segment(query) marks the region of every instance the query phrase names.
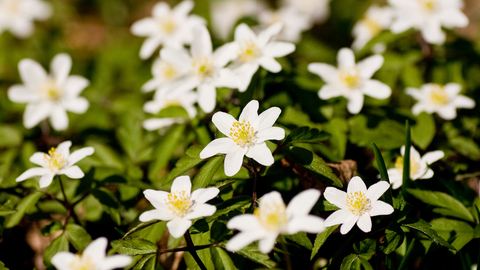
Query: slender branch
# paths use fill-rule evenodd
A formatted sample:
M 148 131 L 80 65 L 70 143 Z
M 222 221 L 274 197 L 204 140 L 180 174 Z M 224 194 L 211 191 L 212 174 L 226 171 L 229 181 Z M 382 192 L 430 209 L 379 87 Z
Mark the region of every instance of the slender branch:
M 252 202 L 254 207 L 256 206 L 257 202 L 257 182 L 259 170 L 256 168 L 255 163 L 251 158 L 250 161 L 250 162 L 254 172 L 253 177 L 254 175 L 253 184 L 253 189 Z
M 290 256 L 288 252 L 287 246 L 286 245 L 286 241 L 283 235 L 280 235 L 279 238 L 282 248 L 282 249 L 284 253 L 285 261 L 287 269 L 288 270 L 292 270 L 292 266 Z
M 64 189 L 63 182 L 60 176 L 58 176 L 59 181 L 62 193 L 64 197 L 64 201 L 67 207 L 70 208 L 71 205 L 70 204 L 67 199 L 67 197 Z
M 187 251 L 189 252 L 197 263 L 200 268 L 200 269 L 204 270 L 208 270 L 207 269 L 199 257 L 194 248 L 195 247 L 192 240 L 188 230 L 187 230 L 185 234 L 184 235 L 187 245 L 187 247 L 191 248 L 191 249 Z

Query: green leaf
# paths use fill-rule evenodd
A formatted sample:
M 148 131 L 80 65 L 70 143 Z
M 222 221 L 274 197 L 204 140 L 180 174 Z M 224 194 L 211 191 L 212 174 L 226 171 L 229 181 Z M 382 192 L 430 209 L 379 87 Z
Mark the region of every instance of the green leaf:
M 224 180 L 226 181 L 221 181 L 216 183 L 215 186 L 215 187 L 220 189 L 221 190 L 222 190 L 233 185 L 236 181 L 237 180 Z
M 269 256 L 260 252 L 257 245 L 255 244 L 251 244 L 237 251 L 237 255 L 238 254 L 244 257 L 253 261 L 261 264 L 269 268 L 272 268 L 276 266 L 276 264 L 274 261 L 270 260 Z
M 5 267 L 4 263 L 0 261 L 0 270 L 9 270 L 9 269 Z
M 153 243 L 145 239 L 135 238 L 130 239 L 120 240 L 111 241 L 111 245 L 118 253 L 126 255 L 134 256 L 139 255 L 156 254 L 157 250 L 157 246 Z
M 210 251 L 212 255 L 213 263 L 215 267 L 216 270 L 235 270 L 237 269 L 234 264 L 228 253 L 223 250 L 222 248 L 210 246 Z
M 52 221 L 51 223 L 45 226 L 41 229 L 41 232 L 43 236 L 49 236 L 63 229 L 63 226 L 61 222 L 57 221 Z
M 93 189 L 92 191 L 92 195 L 100 202 L 104 209 L 107 214 L 109 214 L 113 221 L 118 225 L 120 225 L 121 220 L 120 219 L 120 215 L 118 209 L 118 203 L 115 197 L 108 189 L 100 187 L 101 188 Z
M 144 222 L 138 225 L 126 233 L 122 238 L 123 239 L 124 239 L 128 236 L 134 233 L 150 226 L 155 224 L 159 222 L 161 222 L 161 220 L 150 220 L 152 221 Z
M 222 163 L 223 163 L 224 157 L 223 155 L 219 156 L 215 156 L 209 159 L 200 169 L 195 176 L 192 181 L 192 191 L 193 191 L 200 188 L 205 188 L 210 182 L 213 176 L 216 172 Z
M 61 234 L 61 235 L 54 239 L 46 249 L 43 258 L 44 265 L 48 267 L 52 266 L 51 262 L 51 258 L 56 254 L 59 252 L 63 251 L 67 251 L 69 250 L 69 246 L 68 241 L 65 235 L 66 234 Z
M 427 148 L 433 139 L 435 135 L 436 131 L 436 127 L 434 119 L 432 115 L 425 112 L 421 112 L 417 117 L 417 122 L 415 126 L 411 129 L 412 133 L 412 138 L 413 142 L 417 145 L 423 150 Z
M 289 144 L 298 143 L 318 143 L 326 140 L 331 136 L 327 133 L 322 131 L 322 132 L 315 128 L 304 127 L 300 127 L 296 129 L 290 132 L 290 133 L 286 138 L 284 142 L 285 145 Z
M 359 260 L 361 264 L 365 270 L 374 270 L 370 263 L 367 260 L 360 256 L 359 259 Z
M 370 260 L 375 253 L 376 251 L 376 239 L 372 239 L 368 238 L 367 239 L 354 243 L 353 246 L 354 251 L 361 257 L 365 258 L 366 260 Z
M 433 191 L 429 191 L 414 189 L 408 189 L 407 191 L 415 197 L 423 202 L 434 206 L 441 207 L 440 209 L 437 208 L 433 210 L 435 212 L 463 219 L 472 222 L 474 221 L 474 218 L 470 211 L 459 201 L 453 197 L 445 193 L 441 192 Z
M 169 183 L 173 182 L 173 180 L 177 177 L 182 175 L 187 171 L 191 169 L 200 163 L 205 160 L 200 158 L 199 153 L 203 150 L 203 146 L 194 145 L 187 149 L 184 156 L 177 161 L 174 168 L 172 170 L 168 175 L 164 181 L 164 182 Z
M 298 233 L 291 235 L 285 235 L 285 238 L 294 242 L 301 246 L 302 246 L 311 251 L 313 247 L 311 240 L 310 240 L 305 232 L 298 232 Z
M 188 113 L 185 109 L 185 108 L 179 105 L 180 106 L 169 106 L 165 108 L 162 109 L 156 116 L 159 118 L 180 118 L 189 119 L 189 117 Z
M 349 138 L 352 143 L 362 147 L 366 147 L 370 146 L 372 142 L 375 142 L 380 149 L 393 149 L 401 147 L 404 143 L 404 137 L 403 135 L 405 131 L 404 127 L 396 121 L 387 118 L 373 117 L 368 117 L 360 114 L 350 118 L 349 121 L 350 130 L 355 132 L 350 132 Z
M 133 270 L 154 270 L 154 267 L 156 254 L 151 254 L 153 255 L 149 255 L 142 257 L 132 269 Z
M 15 226 L 20 222 L 26 211 L 27 211 L 37 203 L 39 199 L 43 196 L 43 193 L 35 192 L 34 192 L 23 198 L 17 206 L 16 209 L 17 212 L 9 216 L 8 219 L 5 224 L 5 228 L 11 228 Z
M 310 259 L 312 260 L 318 252 L 318 251 L 322 246 L 325 242 L 332 232 L 340 226 L 340 224 L 332 226 L 326 228 L 326 230 L 318 234 L 315 240 L 312 251 Z
M 401 226 L 413 229 L 418 231 L 422 233 L 428 237 L 434 243 L 448 248 L 453 250 L 457 250 L 453 246 L 438 235 L 436 231 L 431 228 L 433 226 L 424 220 L 416 218 L 409 218 L 401 222 Z
M 211 216 L 205 218 L 206 223 L 210 223 L 216 220 L 221 216 L 227 214 L 232 211 L 237 210 L 246 209 L 250 207 L 252 200 L 252 198 L 248 196 L 238 196 L 225 201 L 217 205 L 217 209 L 215 213 Z
M 431 221 L 432 228 L 438 233 L 438 235 L 447 240 L 455 247 L 457 251 L 459 251 L 474 238 L 474 230 L 468 223 L 461 221 L 457 220 L 453 220 L 445 218 L 438 218 L 440 219 L 435 219 Z
M 340 270 L 348 270 L 355 269 L 358 267 L 355 267 L 359 258 L 360 257 L 356 254 L 351 254 L 347 256 L 346 256 L 342 262 L 340 268 Z
M 78 225 L 74 224 L 67 224 L 66 227 L 66 234 L 67 238 L 72 245 L 74 246 L 77 251 L 81 252 L 92 242 L 92 238 L 84 228 Z
M 401 246 L 405 238 L 405 234 L 401 228 L 396 222 L 391 222 L 388 226 L 385 231 L 385 236 L 381 239 L 382 244 L 380 246 L 380 250 L 382 250 L 387 255 L 396 250 L 397 250 L 397 248 Z
M 7 125 L 0 125 L 0 148 L 7 147 L 13 147 L 18 146 L 22 143 L 23 139 L 23 135 L 22 132 L 13 126 Z
M 381 180 L 386 181 L 387 183 L 391 183 L 390 182 L 385 164 L 383 157 L 381 154 L 380 150 L 378 148 L 375 143 L 373 143 L 373 147 L 375 155 L 376 160 L 379 170 L 381 176 Z M 383 197 L 385 202 L 391 205 L 393 205 L 392 193 L 390 188 L 384 193 Z
M 411 183 L 410 174 L 410 154 L 411 140 L 410 125 L 408 119 L 406 122 L 406 135 L 405 150 L 403 160 L 403 166 L 402 187 L 402 192 L 405 196 L 407 188 L 409 187 Z
M 459 137 L 450 137 L 449 140 L 450 145 L 457 151 L 463 155 L 468 157 L 473 160 L 480 160 L 480 147 L 470 138 L 463 137 L 457 136 Z
M 207 269 L 211 270 L 215 269 L 212 258 L 211 250 L 207 248 L 205 249 L 197 250 L 196 253 Z M 210 233 L 207 227 L 207 231 L 203 233 L 191 234 L 192 241 L 195 246 L 211 244 L 210 239 Z M 197 263 L 193 258 L 189 252 L 185 252 L 184 255 L 186 263 L 188 268 L 192 270 L 196 269 L 200 269 Z
M 318 175 L 321 179 L 325 180 L 330 183 L 337 187 L 342 188 L 343 185 L 338 177 L 333 173 L 331 168 L 326 164 L 324 160 L 314 153 L 306 149 L 298 147 L 286 147 L 281 149 L 285 154 L 287 156 L 295 162 L 299 164 L 308 170 Z
M 13 214 L 17 212 L 17 210 L 11 208 L 6 205 L 1 205 L 0 208 L 0 216 L 5 216 Z

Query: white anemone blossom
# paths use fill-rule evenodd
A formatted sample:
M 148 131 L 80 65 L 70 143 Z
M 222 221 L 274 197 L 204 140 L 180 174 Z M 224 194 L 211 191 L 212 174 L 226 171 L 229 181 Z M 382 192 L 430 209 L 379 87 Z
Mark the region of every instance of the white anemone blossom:
M 19 38 L 27 38 L 32 35 L 34 28 L 33 20 L 45 20 L 51 17 L 52 11 L 51 5 L 47 2 L 40 0 L 0 0 L 0 34 L 5 30 L 9 30 L 14 35 Z
M 143 108 L 145 112 L 153 114 L 157 114 L 163 109 L 170 107 L 176 106 L 180 106 L 184 108 L 187 113 L 189 118 L 192 119 L 197 115 L 197 111 L 194 104 L 197 100 L 197 94 L 191 91 L 184 93 L 177 94 L 176 92 L 169 94 L 164 91 L 157 90 L 152 101 L 146 102 Z M 143 122 L 143 127 L 148 130 L 155 130 L 163 128 L 171 125 L 175 123 L 184 123 L 186 119 L 179 117 L 165 117 L 163 118 L 152 118 L 148 119 Z
M 180 176 L 175 179 L 171 187 L 170 193 L 165 191 L 160 191 L 148 189 L 144 191 L 145 198 L 156 208 L 154 210 L 150 210 L 143 213 L 139 216 L 140 221 L 145 222 L 153 220 L 168 220 L 167 226 L 169 232 L 173 237 L 178 238 L 185 234 L 192 224 L 192 219 L 210 216 L 214 214 L 216 210 L 215 206 L 205 203 L 218 195 L 220 189 L 213 187 L 205 188 L 201 188 L 191 192 L 192 185 L 189 176 Z
M 131 33 L 137 36 L 147 37 L 140 50 L 140 56 L 143 60 L 149 58 L 158 47 L 162 44 L 166 47 L 178 49 L 183 48 L 183 44 L 190 44 L 192 36 L 192 31 L 196 26 L 205 24 L 206 23 L 204 19 L 196 15 L 188 15 L 193 8 L 195 2 L 191 1 L 182 1 L 171 10 L 168 4 L 164 2 L 160 2 L 155 5 L 152 12 L 153 17 L 144 18 L 134 23 L 131 27 Z
M 314 22 L 320 23 L 326 20 L 330 12 L 329 3 L 330 5 L 330 0 L 282 0 L 281 2 L 282 6 L 286 6 L 291 7 L 297 10 L 302 13 L 308 18 Z
M 233 72 L 223 67 L 235 57 L 234 47 L 230 44 L 225 44 L 213 52 L 210 34 L 205 26 L 198 26 L 193 33 L 193 40 L 190 49 L 190 55 L 186 53 L 183 49 L 178 50 L 167 48 L 162 49 L 160 53 L 162 59 L 183 68 L 188 71 L 184 75 L 176 79 L 172 86 L 175 92 L 182 93 L 196 88 L 198 96 L 198 103 L 202 110 L 207 113 L 212 112 L 215 107 L 216 101 L 216 87 L 224 87 L 237 88 L 238 82 Z
M 353 37 L 354 35 L 354 41 L 351 47 L 355 50 L 358 50 L 365 46 L 372 38 L 376 36 L 382 31 L 388 29 L 391 23 L 392 19 L 392 11 L 390 7 L 380 7 L 377 5 L 372 5 L 366 12 L 363 18 L 354 25 L 352 32 Z
M 424 179 L 428 179 L 432 178 L 434 174 L 433 170 L 429 168 L 429 165 L 439 160 L 444 157 L 444 152 L 440 150 L 430 152 L 426 153 L 422 158 L 418 152 L 412 145 L 410 148 L 410 176 L 411 180 Z M 388 176 L 393 189 L 397 189 L 402 185 L 403 181 L 403 168 L 404 162 L 405 146 L 402 146 L 400 152 L 401 156 L 396 158 L 395 164 L 395 168 L 387 169 Z
M 56 130 L 63 130 L 67 129 L 69 121 L 66 111 L 82 114 L 89 108 L 89 101 L 83 97 L 79 97 L 79 94 L 89 85 L 89 81 L 83 77 L 75 75 L 69 76 L 72 64 L 71 56 L 62 53 L 55 56 L 52 61 L 50 69 L 51 75 L 47 74 L 41 65 L 30 59 L 24 59 L 19 62 L 19 69 L 20 75 L 24 84 L 11 86 L 8 91 L 8 96 L 11 101 L 19 103 L 28 103 L 23 116 L 23 120 L 25 128 L 32 128 L 48 117 L 52 126 Z
M 355 224 L 364 232 L 370 232 L 372 227 L 371 217 L 375 216 L 392 214 L 394 210 L 392 206 L 378 199 L 391 187 L 387 181 L 381 181 L 371 186 L 367 189 L 365 184 L 361 178 L 355 175 L 350 181 L 347 188 L 347 193 L 334 187 L 327 187 L 324 193 L 326 200 L 340 208 L 340 209 L 331 214 L 325 221 L 324 225 L 328 227 L 339 224 L 343 224 L 340 229 L 341 234 L 345 234 L 349 232 Z
M 154 62 L 151 70 L 153 78 L 145 83 L 141 88 L 142 92 L 150 92 L 156 90 L 162 92 L 172 92 L 172 83 L 178 78 L 185 74 L 189 70 L 185 70 L 183 66 L 178 66 L 178 64 L 169 62 L 161 59 L 162 58 L 157 58 Z
M 320 196 L 320 190 L 310 189 L 301 192 L 294 197 L 287 206 L 285 204 L 279 192 L 273 191 L 266 194 L 260 199 L 259 207 L 255 209 L 253 214 L 245 214 L 239 215 L 231 219 L 227 224 L 227 228 L 241 231 L 231 239 L 226 245 L 226 249 L 233 252 L 237 251 L 255 241 L 259 239 L 259 250 L 264 253 L 268 253 L 272 250 L 279 235 L 290 235 L 300 232 L 315 233 L 319 233 L 325 230 L 324 221 L 322 218 L 312 215 L 308 215 Z
M 388 98 L 391 94 L 391 90 L 389 86 L 377 80 L 370 79 L 374 73 L 383 65 L 384 59 L 381 55 L 374 55 L 363 60 L 356 64 L 354 54 L 352 50 L 347 48 L 342 48 L 337 55 L 338 69 L 330 65 L 323 63 L 312 63 L 308 65 L 308 70 L 320 76 L 326 83 L 320 90 L 318 94 L 320 98 L 324 100 L 339 96 L 343 96 L 348 100 L 347 107 L 348 111 L 353 114 L 359 113 L 363 106 L 364 98 L 364 94 L 379 99 L 383 99 Z
M 412 28 L 419 30 L 426 42 L 433 44 L 444 44 L 446 36 L 441 27 L 449 28 L 460 27 L 464 27 L 468 25 L 469 21 L 467 17 L 461 10 L 463 7 L 463 0 L 389 0 L 388 2 L 392 7 L 394 11 L 394 21 L 390 28 L 392 32 L 399 33 Z
M 86 147 L 70 153 L 71 141 L 66 141 L 59 144 L 57 148 L 51 148 L 48 153 L 38 152 L 34 153 L 30 158 L 30 162 L 40 166 L 29 169 L 19 176 L 16 180 L 18 182 L 37 176 L 41 176 L 39 183 L 40 187 L 44 188 L 50 185 L 55 175 L 60 175 L 64 174 L 70 178 L 77 179 L 84 177 L 84 173 L 75 163 L 94 153 L 94 147 Z
M 254 74 L 260 66 L 269 71 L 275 73 L 281 72 L 282 66 L 273 58 L 282 57 L 295 51 L 295 45 L 287 42 L 269 41 L 282 30 L 283 24 L 278 22 L 265 29 L 257 35 L 245 24 L 238 25 L 235 30 L 235 41 L 230 44 L 236 53 L 236 61 L 231 65 L 235 73 L 238 77 L 238 88 L 240 92 L 244 92 L 247 88 Z
M 52 257 L 51 261 L 57 270 L 77 270 L 81 269 L 112 270 L 119 268 L 124 268 L 132 263 L 132 259 L 130 256 L 117 254 L 118 255 L 106 256 L 106 251 L 108 244 L 106 237 L 100 237 L 89 244 L 85 249 L 81 255 L 74 254 L 66 251 L 59 252 Z
M 423 111 L 431 114 L 435 112 L 442 118 L 446 120 L 451 120 L 455 119 L 457 115 L 456 110 L 458 108 L 475 108 L 475 101 L 468 97 L 458 94 L 461 90 L 461 85 L 454 83 L 449 83 L 443 86 L 438 84 L 430 83 L 428 84 L 422 85 L 421 89 L 409 88 L 406 89 L 406 93 L 418 101 L 412 108 L 412 113 L 416 115 Z
M 282 111 L 277 107 L 270 108 L 259 115 L 257 113 L 259 106 L 258 101 L 252 100 L 246 105 L 241 114 L 238 121 L 232 116 L 223 112 L 218 112 L 213 115 L 212 121 L 220 132 L 227 136 L 226 138 L 218 138 L 209 143 L 200 153 L 200 158 L 204 159 L 210 157 L 219 153 L 226 154 L 224 166 L 226 176 L 232 176 L 239 172 L 242 165 L 244 156 L 252 158 L 259 163 L 265 166 L 270 166 L 275 162 L 272 154 L 266 144 L 265 140 L 282 140 L 285 136 L 285 132 L 283 128 L 272 126 Z
M 260 14 L 258 19 L 261 25 L 265 27 L 265 28 L 278 22 L 282 22 L 284 26 L 282 30 L 279 34 L 274 37 L 275 40 L 282 40 L 297 43 L 301 40 L 301 33 L 308 30 L 312 28 L 313 24 L 312 20 L 296 9 L 291 6 L 284 6 L 279 9 L 275 10 L 266 10 Z

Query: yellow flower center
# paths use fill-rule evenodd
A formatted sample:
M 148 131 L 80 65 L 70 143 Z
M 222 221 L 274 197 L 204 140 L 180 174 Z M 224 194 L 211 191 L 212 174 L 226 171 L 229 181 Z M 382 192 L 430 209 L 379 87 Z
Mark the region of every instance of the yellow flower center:
M 240 44 L 240 49 L 238 53 L 239 59 L 242 62 L 249 62 L 254 60 L 259 56 L 261 55 L 261 51 L 255 42 L 251 39 L 244 39 Z
M 181 106 L 181 104 L 178 99 L 173 99 L 171 100 L 166 100 L 165 104 L 165 108 L 169 107 L 180 106 Z
M 429 12 L 431 12 L 435 10 L 436 6 L 436 0 L 419 0 L 420 5 L 424 11 Z
M 89 257 L 85 255 L 81 256 L 80 256 L 77 254 L 74 260 L 73 259 L 69 266 L 71 270 L 96 270 L 96 268 L 95 266 Z
M 56 171 L 62 169 L 66 162 L 64 159 L 63 155 L 61 153 L 57 152 L 57 149 L 52 147 L 48 152 L 48 155 L 44 153 L 44 157 L 45 167 L 52 171 Z
M 159 72 L 161 77 L 167 81 L 171 81 L 175 79 L 178 75 L 179 72 L 178 71 L 173 64 L 172 64 L 168 62 L 163 62 L 159 67 Z
M 176 215 L 181 217 L 185 215 L 189 210 L 191 206 L 191 202 L 189 194 L 188 196 L 185 191 L 178 191 L 180 192 L 173 193 L 169 193 L 166 202 L 168 209 Z
M 410 175 L 411 177 L 417 173 L 420 168 L 420 165 L 416 158 L 410 158 Z M 395 168 L 401 173 L 399 174 L 403 174 L 403 170 L 404 158 L 402 157 L 397 157 L 396 161 L 395 162 Z
M 357 88 L 359 87 L 361 83 L 361 79 L 360 74 L 357 68 L 355 67 L 351 67 L 347 68 L 344 68 L 340 70 L 339 75 L 340 81 L 348 88 L 352 90 Z
M 201 57 L 199 57 L 195 58 L 193 62 L 192 61 L 193 72 L 198 79 L 202 80 L 213 76 L 214 69 L 213 62 L 209 57 L 205 56 Z
M 229 136 L 234 142 L 243 147 L 244 146 L 248 146 L 253 143 L 253 139 L 255 138 L 255 134 L 254 129 L 251 125 L 249 121 L 245 121 L 245 119 L 241 122 L 237 122 L 239 121 L 234 122 L 230 130 Z
M 159 20 L 159 24 L 160 28 L 164 33 L 168 34 L 172 34 L 177 28 L 177 24 L 175 20 L 173 18 L 169 17 L 168 18 L 162 19 Z
M 436 105 L 444 105 L 448 103 L 448 96 L 443 86 L 437 84 L 433 86 L 430 92 L 430 102 Z
M 40 88 L 40 92 L 43 97 L 50 100 L 55 102 L 60 100 L 62 96 L 62 90 L 53 78 L 48 78 L 42 85 Z
M 355 192 L 347 194 L 347 201 L 346 205 L 348 209 L 352 214 L 357 215 L 362 215 L 366 212 L 368 212 L 371 208 L 371 203 L 370 199 L 368 199 L 364 193 L 360 191 Z
M 285 204 L 283 203 L 279 204 L 275 203 L 267 203 L 261 204 L 260 202 L 260 207 L 254 210 L 254 214 L 262 226 L 269 231 L 277 231 L 288 222 Z
M 381 32 L 381 27 L 378 22 L 371 18 L 367 17 L 362 20 L 362 21 L 366 26 L 372 35 L 374 35 L 374 36 Z

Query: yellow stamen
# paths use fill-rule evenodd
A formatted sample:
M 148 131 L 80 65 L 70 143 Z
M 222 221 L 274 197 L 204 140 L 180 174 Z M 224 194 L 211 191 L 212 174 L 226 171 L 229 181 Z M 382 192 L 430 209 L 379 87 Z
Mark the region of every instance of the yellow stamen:
M 341 82 L 348 88 L 352 90 L 357 88 L 359 87 L 361 83 L 361 79 L 360 74 L 357 68 L 355 67 L 349 67 L 351 68 L 346 68 L 340 69 L 339 76 Z
M 166 200 L 166 204 L 168 208 L 168 210 L 172 211 L 174 214 L 181 217 L 185 215 L 189 210 L 191 206 L 190 196 L 185 193 L 187 192 L 183 191 L 178 191 L 180 192 L 173 193 L 169 193 L 167 198 Z
M 381 32 L 382 30 L 382 29 L 378 22 L 371 18 L 367 17 L 362 20 L 362 21 L 366 26 L 372 35 L 374 36 Z
M 248 62 L 252 61 L 261 55 L 261 51 L 254 41 L 251 39 L 244 39 L 240 44 L 240 49 L 238 53 L 239 60 L 242 62 Z
M 436 0 L 419 0 L 420 5 L 424 11 L 431 12 L 435 10 L 436 6 Z
M 347 194 L 347 201 L 346 205 L 348 209 L 352 214 L 357 215 L 362 215 L 366 212 L 368 212 L 371 208 L 371 203 L 370 199 L 367 198 L 363 192 L 359 191 L 356 192 Z
M 179 72 L 178 71 L 173 64 L 172 64 L 168 62 L 163 62 L 159 67 L 158 69 L 161 77 L 167 81 L 171 81 L 175 79 L 178 75 Z
M 56 171 L 62 169 L 65 164 L 66 163 L 62 154 L 58 152 L 57 153 L 57 149 L 52 147 L 48 152 L 48 155 L 44 153 L 44 157 L 45 167 L 52 171 Z
M 40 92 L 44 97 L 45 98 L 55 102 L 60 100 L 62 96 L 62 90 L 58 85 L 54 79 L 50 78 L 48 78 L 42 85 L 40 88 Z
M 168 34 L 172 34 L 177 28 L 177 24 L 175 20 L 173 18 L 169 17 L 168 18 L 160 19 L 159 22 L 160 29 L 165 33 Z
M 436 105 L 444 105 L 448 103 L 448 96 L 443 86 L 441 85 L 435 84 L 432 88 L 430 92 L 430 102 Z
M 70 269 L 75 270 L 93 270 L 97 269 L 96 267 L 88 256 L 85 255 L 81 256 L 80 256 L 77 254 L 74 260 L 69 264 Z
M 213 62 L 209 57 L 205 56 L 203 57 L 199 57 L 195 58 L 193 62 L 192 61 L 193 72 L 198 79 L 202 80 L 213 76 L 214 69 Z
M 265 204 L 260 203 L 260 207 L 254 210 L 254 214 L 262 226 L 269 231 L 277 231 L 288 222 L 285 204 L 283 203 L 280 204 L 276 203 L 263 203 Z
M 165 108 L 169 107 L 180 106 L 181 106 L 181 104 L 178 99 L 173 99 L 171 100 L 166 100 L 165 104 Z
M 420 165 L 416 158 L 410 158 L 410 175 L 411 177 L 415 175 L 418 171 L 420 169 Z M 395 162 L 395 167 L 402 175 L 403 173 L 404 157 L 397 157 L 396 161 Z
M 230 138 L 236 143 L 241 146 L 249 146 L 252 142 L 255 137 L 255 135 L 254 130 L 249 121 L 245 121 L 245 119 L 241 122 L 237 122 L 239 121 L 234 122 L 231 128 L 230 129 L 231 132 L 229 134 Z

